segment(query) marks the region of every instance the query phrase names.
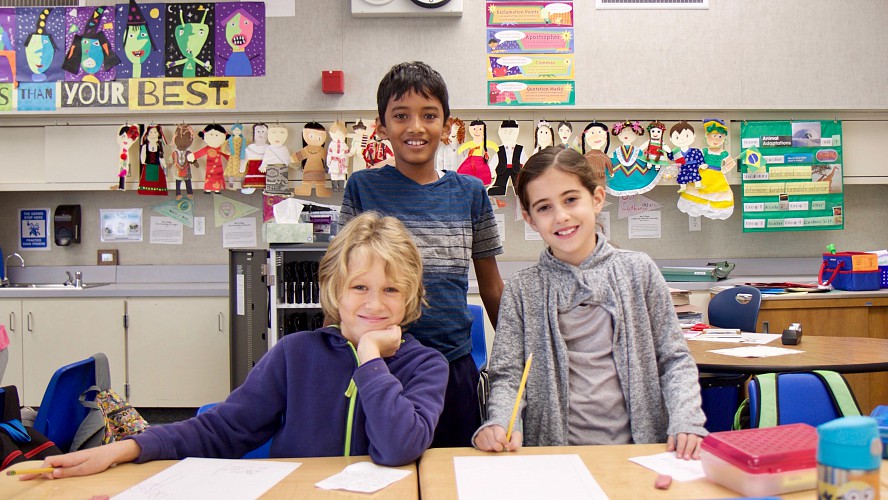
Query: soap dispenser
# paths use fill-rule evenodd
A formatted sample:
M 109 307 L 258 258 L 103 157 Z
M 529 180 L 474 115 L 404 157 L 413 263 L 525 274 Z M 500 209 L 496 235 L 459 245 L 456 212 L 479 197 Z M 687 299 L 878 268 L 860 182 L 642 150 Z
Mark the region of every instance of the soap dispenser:
M 58 246 L 69 246 L 73 243 L 79 244 L 81 239 L 80 231 L 81 223 L 81 209 L 80 205 L 59 205 L 55 210 L 53 219 L 54 227 L 55 244 Z

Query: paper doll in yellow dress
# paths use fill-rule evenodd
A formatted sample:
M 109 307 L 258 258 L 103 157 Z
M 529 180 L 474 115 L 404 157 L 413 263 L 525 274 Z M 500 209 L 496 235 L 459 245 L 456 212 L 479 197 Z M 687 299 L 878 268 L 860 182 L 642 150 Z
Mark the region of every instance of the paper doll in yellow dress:
M 724 121 L 717 119 L 706 119 L 704 123 L 705 136 L 708 147 L 702 149 L 703 158 L 706 168 L 701 168 L 699 172 L 701 179 L 699 188 L 690 183 L 681 194 L 677 205 L 679 210 L 692 216 L 703 216 L 711 219 L 724 220 L 732 215 L 734 206 L 733 193 L 724 174 L 736 167 L 736 161 L 726 150 L 726 139 L 729 132 Z

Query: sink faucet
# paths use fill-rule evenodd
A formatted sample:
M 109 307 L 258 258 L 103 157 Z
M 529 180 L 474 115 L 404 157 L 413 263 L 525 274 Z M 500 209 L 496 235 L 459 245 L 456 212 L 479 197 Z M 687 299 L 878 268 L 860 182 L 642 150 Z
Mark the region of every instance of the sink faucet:
M 75 272 L 73 276 L 70 271 L 65 271 L 66 277 L 67 278 L 64 285 L 69 286 L 82 287 L 83 283 L 82 276 L 82 272 L 79 271 Z
M 10 282 L 8 278 L 9 260 L 14 257 L 18 258 L 20 262 L 20 267 L 25 268 L 25 263 L 23 258 L 20 254 L 16 253 L 12 253 L 6 257 L 5 262 L 6 274 L 3 278 L 0 286 L 8 286 Z

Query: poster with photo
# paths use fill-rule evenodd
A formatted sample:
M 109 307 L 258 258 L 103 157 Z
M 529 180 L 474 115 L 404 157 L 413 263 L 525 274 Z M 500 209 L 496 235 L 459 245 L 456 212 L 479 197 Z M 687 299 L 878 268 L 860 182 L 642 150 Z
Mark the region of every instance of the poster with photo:
M 741 126 L 741 166 L 743 225 L 743 232 L 838 230 L 844 229 L 844 204 L 842 138 L 842 122 L 833 120 L 800 122 L 788 121 L 744 122 Z

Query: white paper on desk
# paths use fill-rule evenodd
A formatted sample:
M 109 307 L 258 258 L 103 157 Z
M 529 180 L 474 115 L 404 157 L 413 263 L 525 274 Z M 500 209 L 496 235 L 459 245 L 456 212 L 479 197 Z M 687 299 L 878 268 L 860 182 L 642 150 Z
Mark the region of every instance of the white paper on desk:
M 227 499 L 254 499 L 258 498 L 302 464 L 295 462 L 256 461 L 252 460 L 230 459 L 187 458 L 113 497 L 120 500 L 133 500 L 149 498 L 165 500 L 192 500 L 200 498 Z
M 725 349 L 712 350 L 708 352 L 731 356 L 747 358 L 753 358 L 768 357 L 792 354 L 799 354 L 805 352 L 802 351 L 778 347 L 762 346 L 751 346 L 749 347 L 741 347 Z
M 506 498 L 513 500 L 547 498 L 570 499 L 604 499 L 608 498 L 578 455 L 508 455 L 504 454 L 478 457 L 453 457 L 459 500 L 489 500 L 493 498 Z
M 665 474 L 670 476 L 677 481 L 688 481 L 706 477 L 700 460 L 685 460 L 676 457 L 675 452 L 665 452 L 659 454 L 630 458 L 629 460 L 642 466 L 655 471 L 660 474 Z
M 328 490 L 337 489 L 365 493 L 372 493 L 388 486 L 402 479 L 412 473 L 412 471 L 379 466 L 371 462 L 359 462 L 348 466 L 341 472 L 325 479 L 315 484 L 316 487 Z
M 700 334 L 700 335 L 692 337 L 693 340 L 698 341 L 720 342 L 729 343 L 756 344 L 767 344 L 781 337 L 781 334 L 751 333 L 741 332 L 741 334 L 733 337 L 726 337 L 715 335 Z

